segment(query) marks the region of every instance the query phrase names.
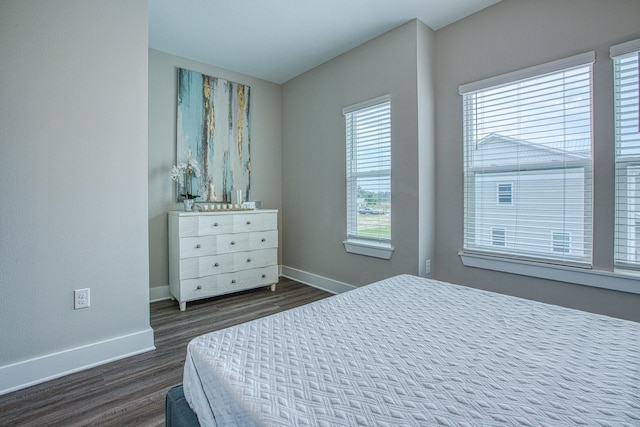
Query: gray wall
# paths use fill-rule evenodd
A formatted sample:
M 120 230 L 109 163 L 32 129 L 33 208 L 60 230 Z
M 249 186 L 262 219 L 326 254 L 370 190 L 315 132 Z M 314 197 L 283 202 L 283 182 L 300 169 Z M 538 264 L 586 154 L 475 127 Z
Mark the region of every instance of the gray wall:
M 434 149 L 432 59 L 433 32 L 419 21 L 412 21 L 322 65 L 290 81 L 283 85 L 283 212 L 282 265 L 288 267 L 356 286 L 401 273 L 423 273 L 424 258 L 430 257 L 433 249 L 433 200 L 435 188 L 432 154 Z M 386 260 L 346 253 L 342 243 L 346 236 L 345 131 L 341 108 L 385 94 L 391 94 L 392 123 L 392 241 L 395 251 L 391 260 Z
M 417 228 L 418 238 L 418 274 L 431 277 L 432 273 L 426 274 L 424 261 L 434 257 L 435 249 L 435 234 L 436 224 L 435 220 L 436 172 L 435 152 L 436 146 L 436 126 L 435 71 L 435 36 L 431 29 L 417 21 L 417 75 L 418 147 L 418 224 Z
M 281 188 L 282 183 L 281 126 L 281 86 L 262 80 L 161 52 L 149 48 L 149 115 L 148 119 L 149 133 L 149 250 L 150 282 L 152 294 L 159 298 L 168 293 L 168 236 L 167 211 L 184 208 L 175 203 L 174 183 L 170 178 L 169 173 L 176 160 L 176 130 L 177 68 L 183 68 L 251 86 L 251 196 L 253 200 L 260 200 L 264 208 L 282 210 Z
M 495 5 L 438 31 L 436 35 L 436 49 L 437 151 L 436 253 L 435 276 L 439 279 L 502 292 L 575 308 L 640 320 L 640 295 L 606 290 L 464 267 L 458 255 L 463 241 L 463 206 L 462 105 L 458 90 L 459 85 L 592 50 L 596 51 L 596 63 L 594 67 L 594 126 L 595 136 L 594 199 L 594 268 L 611 271 L 613 263 L 613 115 L 612 70 L 608 49 L 612 45 L 640 37 L 640 2 L 636 0 L 535 0 L 504 0 Z
M 149 326 L 149 292 L 147 205 L 147 4 L 145 0 L 94 2 L 79 0 L 51 1 L 16 1 L 0 2 L 0 328 L 0 370 L 9 365 L 146 331 L 152 347 L 153 336 Z M 73 289 L 91 288 L 91 308 L 73 311 Z M 11 383 L 0 371 L 0 391 Z M 123 356 L 106 352 L 94 358 Z M 32 373 L 12 371 L 20 379 Z

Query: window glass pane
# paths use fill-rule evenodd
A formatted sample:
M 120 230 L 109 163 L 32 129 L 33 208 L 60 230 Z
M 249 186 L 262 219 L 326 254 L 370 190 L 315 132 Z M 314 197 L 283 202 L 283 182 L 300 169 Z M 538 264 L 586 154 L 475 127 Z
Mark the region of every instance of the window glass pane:
M 506 244 L 506 230 L 502 228 L 492 228 L 492 244 L 495 246 L 505 246 Z
M 347 237 L 360 238 L 389 242 L 391 237 L 390 219 L 391 215 L 391 165 L 390 102 L 386 100 L 380 103 L 345 113 L 347 145 Z
M 485 252 L 495 252 L 513 257 L 550 260 L 565 264 L 590 264 L 592 252 L 592 124 L 591 64 L 586 64 L 463 94 L 465 191 L 464 198 L 465 220 L 464 249 Z M 496 233 L 497 228 L 509 231 L 509 238 L 502 241 Z M 553 230 L 563 230 L 556 239 Z M 564 236 L 571 236 L 570 244 Z
M 616 179 L 615 190 L 615 250 L 614 257 L 616 266 L 640 269 L 640 116 L 639 112 L 640 82 L 639 51 L 613 57 L 614 77 L 615 144 Z
M 497 196 L 498 200 L 498 204 L 505 205 L 512 205 L 512 184 L 504 184 L 498 183 L 498 194 Z
M 553 252 L 568 253 L 570 252 L 570 234 L 562 232 L 553 232 Z

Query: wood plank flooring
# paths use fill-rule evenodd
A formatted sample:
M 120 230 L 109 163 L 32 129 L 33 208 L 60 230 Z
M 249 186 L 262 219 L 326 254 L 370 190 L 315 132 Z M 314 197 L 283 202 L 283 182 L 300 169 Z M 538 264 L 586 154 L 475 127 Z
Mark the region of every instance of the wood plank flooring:
M 186 312 L 180 312 L 176 301 L 162 301 L 151 303 L 150 322 L 154 332 L 156 350 L 86 370 L 11 393 L 0 396 L 0 426 L 84 426 L 88 425 L 131 426 L 164 426 L 164 401 L 167 390 L 173 386 L 181 383 L 187 343 L 196 336 L 298 306 L 327 297 L 332 294 L 282 278 L 274 293 L 265 288 L 189 303 Z

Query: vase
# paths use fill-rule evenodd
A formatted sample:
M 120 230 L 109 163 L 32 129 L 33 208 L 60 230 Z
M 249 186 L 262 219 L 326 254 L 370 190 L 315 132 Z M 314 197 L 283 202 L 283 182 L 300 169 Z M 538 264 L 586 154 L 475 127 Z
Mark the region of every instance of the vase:
M 184 205 L 184 208 L 185 212 L 193 212 L 194 203 L 194 199 L 186 199 L 186 197 L 183 201 Z

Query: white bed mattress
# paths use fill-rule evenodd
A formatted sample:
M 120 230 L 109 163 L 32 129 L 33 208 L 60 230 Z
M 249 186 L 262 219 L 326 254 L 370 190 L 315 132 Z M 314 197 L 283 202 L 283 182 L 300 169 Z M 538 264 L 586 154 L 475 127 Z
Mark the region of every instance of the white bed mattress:
M 234 426 L 331 426 L 342 425 L 397 426 L 539 425 L 640 426 L 640 323 L 606 317 L 407 275 L 401 275 L 301 307 L 195 338 L 189 345 L 184 374 L 185 397 L 203 425 Z

